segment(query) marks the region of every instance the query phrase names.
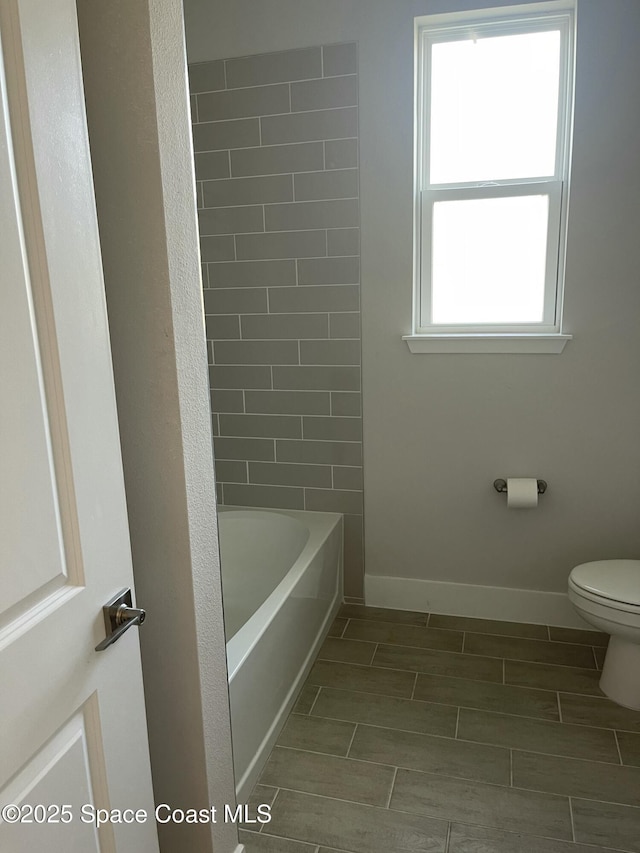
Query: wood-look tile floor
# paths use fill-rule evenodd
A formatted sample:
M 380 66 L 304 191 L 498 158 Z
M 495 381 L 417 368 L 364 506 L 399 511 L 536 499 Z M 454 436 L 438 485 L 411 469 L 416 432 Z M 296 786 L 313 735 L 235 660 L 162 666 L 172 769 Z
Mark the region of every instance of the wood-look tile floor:
M 595 632 L 343 605 L 286 725 L 253 792 L 250 803 L 271 803 L 272 822 L 240 831 L 247 853 L 522 853 L 640 853 L 640 713 L 622 708 L 605 698 L 597 686 L 608 636 Z

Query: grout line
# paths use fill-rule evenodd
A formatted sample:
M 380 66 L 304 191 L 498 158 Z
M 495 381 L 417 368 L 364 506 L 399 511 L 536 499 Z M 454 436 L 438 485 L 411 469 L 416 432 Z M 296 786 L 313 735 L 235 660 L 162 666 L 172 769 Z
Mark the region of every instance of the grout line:
M 333 137 L 321 139 L 303 140 L 298 140 L 282 142 L 276 142 L 263 145 L 239 145 L 229 148 L 211 148 L 194 150 L 194 154 L 200 154 L 226 150 L 239 151 L 268 149 L 286 146 L 295 146 L 321 144 L 328 142 L 344 142 L 348 141 L 357 142 L 359 141 L 357 136 L 344 136 L 340 137 Z M 212 122 L 200 122 L 197 126 L 211 125 L 218 124 L 217 120 Z M 246 121 L 246 118 L 218 120 L 227 122 L 240 121 Z M 260 175 L 247 174 L 249 175 L 240 175 L 237 177 L 252 177 Z M 324 171 L 324 169 L 310 170 L 312 169 L 305 169 L 301 171 Z M 345 168 L 359 168 L 356 166 L 346 166 Z M 292 115 L 290 114 L 281 114 L 284 115 Z
M 344 757 L 347 758 L 349 757 L 349 754 L 353 744 L 358 727 L 359 723 L 355 723 L 353 732 L 346 753 Z
M 568 799 L 569 803 L 569 808 L 571 823 L 572 839 L 575 843 L 576 837 L 574 821 L 573 808 L 572 798 L 570 795 Z
M 624 764 L 621 753 L 617 730 L 614 730 L 614 736 L 618 753 L 620 764 L 622 765 Z
M 510 780 L 509 783 L 509 787 L 513 788 L 513 748 L 509 748 L 509 776 Z
M 232 168 L 231 153 L 231 149 L 227 149 L 228 159 L 229 174 L 229 178 L 233 178 Z
M 417 682 L 419 673 L 417 672 L 416 671 L 414 682 L 412 689 L 410 698 L 411 700 L 415 698 L 415 691 L 417 686 Z
M 223 60 L 223 69 L 224 87 L 225 91 L 228 87 L 227 78 L 227 59 Z
M 546 625 L 548 626 L 545 626 L 547 631 L 548 639 L 550 641 L 552 640 L 550 630 L 550 626 Z
M 351 620 L 347 617 L 345 624 L 343 628 L 342 632 L 338 638 L 343 639 L 347 628 Z
M 387 801 L 386 805 L 386 809 L 389 809 L 397 776 L 399 767 L 395 767 Z
M 502 684 L 506 686 L 506 660 L 504 657 L 502 660 Z
M 597 670 L 599 671 L 598 662 L 595 650 L 595 647 L 591 646 L 592 654 L 594 661 L 596 669 Z
M 321 690 L 323 689 L 322 686 L 319 686 L 313 701 L 307 713 L 308 716 L 311 716 L 313 709 L 315 706 L 320 694 Z
M 226 90 L 230 92 L 238 92 L 245 91 L 249 89 L 258 89 L 282 86 L 288 83 L 296 84 L 310 82 L 318 82 L 324 79 L 329 79 L 349 77 L 358 78 L 358 71 L 344 72 L 332 74 L 299 78 L 289 81 L 275 81 L 264 83 L 256 82 L 246 85 L 229 87 L 227 83 L 226 68 L 226 63 L 243 57 L 230 57 L 229 59 L 221 60 L 205 60 L 198 62 L 189 62 L 187 67 L 206 64 L 210 62 L 223 62 L 225 74 L 225 85 L 223 89 L 215 88 L 189 93 L 194 94 L 216 94 Z M 332 107 L 320 108 L 323 109 L 333 109 Z
M 246 122 L 256 118 L 263 119 L 277 119 L 286 117 L 306 115 L 313 113 L 324 113 L 350 110 L 354 111 L 358 110 L 358 104 L 344 104 L 339 106 L 323 107 L 317 107 L 305 110 L 298 110 L 291 112 L 271 113 L 261 116 L 246 115 L 223 118 L 216 118 L 198 122 L 199 125 L 211 125 L 230 122 Z M 318 140 L 296 140 L 291 142 L 285 141 L 268 143 L 266 147 L 270 147 L 281 144 L 300 144 L 311 141 L 326 141 L 323 139 Z M 351 137 L 342 137 L 332 138 L 328 141 L 345 138 L 359 138 L 356 136 Z M 256 146 L 243 146 L 246 147 L 258 147 Z M 303 81 L 291 81 L 297 83 Z M 199 94 L 208 94 L 206 93 L 196 93 Z
M 303 256 L 259 258 L 253 258 L 239 259 L 238 264 L 248 263 L 257 264 L 286 261 L 313 260 L 327 260 L 327 255 L 305 255 Z M 357 259 L 361 256 L 357 253 L 355 254 L 332 255 L 329 259 Z M 231 263 L 227 260 L 211 260 L 202 262 L 215 266 Z M 346 226 L 339 228 L 317 229 L 301 229 L 304 230 L 355 230 L 350 226 Z M 223 234 L 215 234 L 211 235 L 199 235 L 201 236 L 216 237 L 230 236 Z M 294 232 L 290 231 L 278 232 L 267 232 L 270 233 L 297 233 L 299 229 L 295 229 Z M 358 285 L 360 282 L 343 283 L 341 284 L 352 285 Z M 248 287 L 263 287 L 267 285 L 255 284 Z M 237 285 L 229 285 L 226 289 L 236 289 Z M 291 287 L 291 285 L 271 285 L 279 287 Z M 352 313 L 359 313 L 354 309 L 346 309 Z M 262 233 L 260 232 L 243 232 L 249 234 Z M 214 289 L 225 289 L 223 285 Z M 313 286 L 327 287 L 326 284 Z M 254 204 L 248 206 L 256 206 L 255 202 Z M 529 639 L 525 637 L 521 639 Z
M 559 716 L 559 722 L 561 723 L 563 722 L 562 715 L 562 709 L 560 697 L 560 691 L 556 691 L 557 701 L 558 710 Z
M 276 801 L 281 790 L 279 786 L 276 788 L 276 792 L 271 802 L 270 807 L 272 809 Z M 262 832 L 264 828 L 267 824 L 263 823 L 258 830 L 258 833 Z M 255 783 L 258 784 L 260 783 Z
M 457 708 L 456 723 L 456 725 L 453 739 L 458 739 L 458 732 L 460 716 L 460 711 L 461 709 L 459 705 Z
M 466 631 L 462 631 L 462 645 L 460 653 L 462 654 L 466 653 L 465 652 Z
M 447 832 L 445 842 L 444 853 L 449 853 L 450 840 L 451 836 L 451 822 L 448 822 L 447 827 Z

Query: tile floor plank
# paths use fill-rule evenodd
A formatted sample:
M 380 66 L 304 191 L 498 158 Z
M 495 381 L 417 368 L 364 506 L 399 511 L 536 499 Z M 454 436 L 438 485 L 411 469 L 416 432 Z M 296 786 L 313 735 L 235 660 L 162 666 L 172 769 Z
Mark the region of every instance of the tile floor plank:
M 445 736 L 454 738 L 457 720 L 457 708 L 407 699 L 383 696 L 374 696 L 347 690 L 339 690 L 322 687 L 311 715 L 374 725 L 395 729 Z
M 607 648 L 609 640 L 609 635 L 599 631 L 557 627 L 551 626 L 549 630 L 551 640 L 570 643 L 575 643 Z
M 357 665 L 337 662 L 317 661 L 314 665 L 308 678 L 308 683 L 320 686 L 351 689 L 362 692 L 410 698 L 412 694 L 415 681 L 415 677 L 411 672 L 395 671 L 374 666 L 368 667 Z
M 635 711 L 621 706 L 608 699 L 567 694 L 560 692 L 560 699 L 563 722 L 594 726 L 636 732 L 640 732 L 640 711 Z
M 356 727 L 354 723 L 322 718 L 318 716 L 291 714 L 286 723 L 276 743 L 281 746 L 341 756 L 346 756 L 350 744 Z
M 376 648 L 376 642 L 362 642 L 350 639 L 328 637 L 324 642 L 318 654 L 317 659 L 347 662 L 366 665 L 371 664 Z
M 248 815 L 251 820 L 256 821 L 258 816 L 257 807 L 264 804 L 272 805 L 278 792 L 277 787 L 270 787 L 257 783 L 252 790 L 246 802 L 248 809 Z M 262 828 L 262 823 L 241 823 L 238 828 L 246 828 L 254 831 L 258 831 Z
M 239 835 L 239 841 L 245 845 L 245 853 L 314 853 L 317 849 L 316 844 L 309 844 L 301 842 L 292 841 L 262 833 L 258 833 L 240 830 Z
M 610 848 L 598 848 L 562 841 L 475 826 L 453 823 L 451 827 L 448 853 L 620 853 Z
M 595 669 L 595 662 L 591 647 L 582 645 L 536 640 L 496 636 L 484 634 L 465 633 L 464 654 L 491 656 L 508 659 Z
M 520 661 L 505 660 L 505 683 L 517 686 L 524 686 L 536 688 L 600 696 L 603 695 L 598 686 L 601 673 L 594 669 L 559 666 Z
M 317 697 L 320 687 L 315 685 L 311 685 L 305 684 L 302 688 L 298 696 L 296 703 L 293 708 L 292 713 L 301 714 L 308 714 L 310 711 Z
M 490 744 L 528 751 L 620 764 L 617 747 L 613 731 L 489 712 L 464 709 L 460 709 L 457 737 L 461 739 Z
M 377 620 L 365 620 L 359 619 L 350 621 L 344 633 L 344 637 L 353 640 L 364 640 L 381 643 L 430 649 L 438 649 L 448 651 L 461 652 L 463 636 L 462 632 L 442 630 L 434 628 L 389 623 Z
M 520 788 L 629 805 L 640 806 L 640 768 L 623 766 L 570 758 L 522 752 L 513 750 L 513 785 Z
M 368 761 L 454 777 L 505 785 L 510 785 L 510 755 L 508 749 L 475 744 L 446 738 L 374 727 L 359 724 L 349 752 L 349 757 Z
M 477 681 L 467 679 L 419 673 L 413 698 L 432 702 L 534 717 L 539 717 L 552 720 L 559 720 L 559 712 L 556 692 Z
M 448 822 L 409 814 L 401 814 L 386 809 L 382 809 L 289 791 L 281 791 L 275 803 L 269 828 L 269 833 L 296 840 L 318 843 L 322 846 L 357 853 L 440 853 L 444 853 Z
M 430 627 L 499 635 L 527 638 L 549 640 L 547 626 L 541 625 L 465 617 L 444 615 L 432 613 L 429 618 L 428 625 Z
M 621 753 L 622 761 L 624 765 L 636 766 L 640 767 L 640 735 L 621 731 L 616 734 Z
M 437 818 L 477 824 L 567 840 L 572 838 L 571 821 L 568 798 L 554 795 L 529 792 L 511 788 L 400 769 L 397 774 L 389 808 Z
M 407 647 L 386 645 L 380 644 L 372 662 L 374 666 L 394 668 L 435 674 L 448 675 L 492 682 L 501 683 L 503 678 L 503 665 L 502 660 L 442 651 L 416 649 Z
M 327 637 L 341 637 L 348 620 L 345 618 L 339 616 L 335 618 L 335 619 L 330 628 Z
M 347 801 L 370 805 L 386 806 L 394 776 L 394 768 L 363 762 L 348 758 L 342 758 L 276 746 L 272 752 L 260 778 L 261 784 L 312 794 L 336 798 Z
M 604 803 L 578 799 L 572 799 L 572 807 L 574 824 L 577 841 L 604 846 L 615 847 L 635 853 L 640 853 L 640 809 L 629 806 Z
M 425 613 L 390 609 L 351 604 L 343 604 L 339 611 L 339 617 L 372 620 L 377 619 L 387 622 L 395 622 L 410 625 L 420 625 L 425 626 L 427 622 L 429 614 Z

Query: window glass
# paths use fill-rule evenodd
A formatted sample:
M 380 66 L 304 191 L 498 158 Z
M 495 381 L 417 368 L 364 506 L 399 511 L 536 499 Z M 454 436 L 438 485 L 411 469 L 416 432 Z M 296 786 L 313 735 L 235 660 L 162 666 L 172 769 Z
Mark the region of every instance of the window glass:
M 556 171 L 556 147 L 560 69 L 560 31 L 546 31 L 438 42 L 432 45 L 430 75 L 430 101 L 429 184 L 495 181 L 508 179 L 553 176 Z
M 543 320 L 549 208 L 549 196 L 535 195 L 435 202 L 433 209 L 432 270 L 432 324 L 472 324 L 539 323 Z

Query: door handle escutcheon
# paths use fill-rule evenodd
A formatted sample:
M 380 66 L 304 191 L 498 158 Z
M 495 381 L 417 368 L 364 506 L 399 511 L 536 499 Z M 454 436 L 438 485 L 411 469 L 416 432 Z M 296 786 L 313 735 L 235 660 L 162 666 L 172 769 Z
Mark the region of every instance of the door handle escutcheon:
M 145 621 L 146 613 L 144 609 L 132 608 L 132 591 L 128 588 L 123 590 L 106 604 L 103 608 L 103 613 L 105 624 L 106 638 L 95 647 L 95 651 L 103 651 L 118 640 L 132 625 L 140 625 Z

